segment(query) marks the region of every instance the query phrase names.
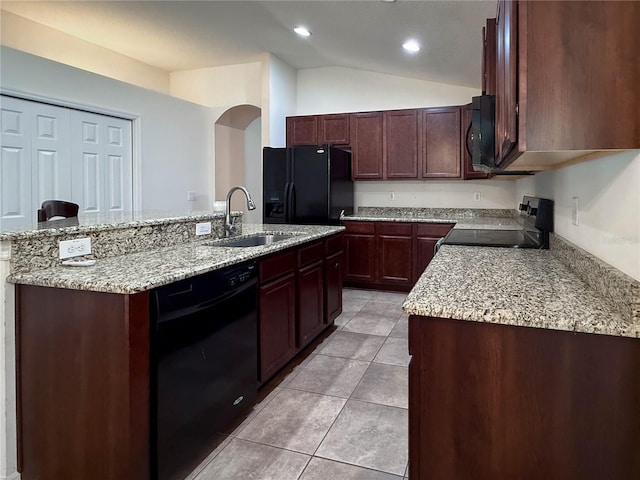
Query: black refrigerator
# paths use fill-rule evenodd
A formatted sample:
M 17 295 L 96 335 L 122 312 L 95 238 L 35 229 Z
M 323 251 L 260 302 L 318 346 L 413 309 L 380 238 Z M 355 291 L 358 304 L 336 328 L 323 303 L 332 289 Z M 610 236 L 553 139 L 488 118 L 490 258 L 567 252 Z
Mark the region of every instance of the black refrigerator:
M 269 224 L 279 223 L 298 224 L 338 224 L 341 214 L 352 214 L 354 202 L 353 183 L 351 176 L 351 153 L 325 144 L 321 146 L 301 146 L 289 148 L 279 148 L 265 147 L 263 151 L 263 222 Z

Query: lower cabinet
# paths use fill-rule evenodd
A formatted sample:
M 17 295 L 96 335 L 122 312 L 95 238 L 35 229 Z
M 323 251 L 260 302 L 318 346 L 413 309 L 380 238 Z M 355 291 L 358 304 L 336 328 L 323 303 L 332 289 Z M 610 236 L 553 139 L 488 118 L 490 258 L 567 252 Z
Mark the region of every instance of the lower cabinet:
M 435 246 L 439 239 L 447 235 L 449 231 L 453 228 L 454 224 L 440 224 L 418 223 L 414 227 L 415 235 L 414 239 L 415 243 L 415 257 L 413 275 L 413 285 L 416 282 L 435 255 Z
M 260 360 L 260 379 L 269 378 L 290 360 L 296 353 L 295 323 L 296 315 L 296 282 L 295 273 L 291 272 L 275 280 L 261 285 L 259 289 L 259 317 L 260 321 L 259 336 Z
M 271 378 L 299 352 L 325 330 L 342 311 L 342 256 L 343 234 L 338 234 L 319 241 L 293 248 L 270 256 L 260 262 L 260 306 L 259 313 L 260 383 L 263 384 Z
M 412 357 L 409 366 L 409 475 L 411 479 L 463 479 L 486 480 L 504 479 L 623 480 L 640 479 L 640 342 L 633 338 L 428 317 L 410 316 L 409 321 L 409 352 Z
M 348 286 L 404 291 L 410 290 L 433 257 L 435 246 L 438 240 L 447 234 L 454 224 L 398 222 L 370 222 L 353 221 L 344 223 L 346 228 L 345 236 L 345 281 Z
M 376 235 L 375 239 L 376 261 L 376 283 L 395 286 L 410 289 L 414 283 L 412 262 L 413 258 L 413 227 L 412 223 L 377 222 L 375 226 Z

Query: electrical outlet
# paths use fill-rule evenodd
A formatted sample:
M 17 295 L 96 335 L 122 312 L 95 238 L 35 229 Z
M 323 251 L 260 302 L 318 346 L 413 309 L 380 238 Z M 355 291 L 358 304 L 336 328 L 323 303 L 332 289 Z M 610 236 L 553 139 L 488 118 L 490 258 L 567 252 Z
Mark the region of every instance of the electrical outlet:
M 389 192 L 389 200 L 395 200 L 395 192 Z
M 579 197 L 575 196 L 573 198 L 572 196 L 572 201 L 571 218 L 572 224 L 577 226 L 579 225 L 578 216 L 578 207 Z
M 90 254 L 91 252 L 91 239 L 88 237 L 76 239 L 63 241 L 59 241 L 59 258 L 64 259 Z
M 196 236 L 210 234 L 212 229 L 212 225 L 211 222 L 203 222 L 201 223 L 196 223 L 196 228 L 195 230 Z
M 187 194 L 187 200 L 190 201 L 195 201 L 197 196 L 195 191 L 188 191 Z
M 481 201 L 481 192 L 474 192 L 474 201 L 478 202 Z

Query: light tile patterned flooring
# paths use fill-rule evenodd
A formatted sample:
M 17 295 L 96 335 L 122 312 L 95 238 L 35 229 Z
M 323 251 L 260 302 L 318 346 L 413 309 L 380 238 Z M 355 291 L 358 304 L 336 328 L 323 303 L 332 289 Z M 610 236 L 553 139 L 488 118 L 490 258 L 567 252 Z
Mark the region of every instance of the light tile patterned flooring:
M 408 319 L 400 310 L 406 294 L 352 289 L 343 289 L 343 313 L 335 321 L 336 329 L 303 352 L 304 357 L 297 365 L 288 367 L 260 391 L 258 402 L 244 420 L 227 435 L 220 435 L 218 447 L 186 478 L 193 480 L 400 480 L 407 478 L 408 449 Z

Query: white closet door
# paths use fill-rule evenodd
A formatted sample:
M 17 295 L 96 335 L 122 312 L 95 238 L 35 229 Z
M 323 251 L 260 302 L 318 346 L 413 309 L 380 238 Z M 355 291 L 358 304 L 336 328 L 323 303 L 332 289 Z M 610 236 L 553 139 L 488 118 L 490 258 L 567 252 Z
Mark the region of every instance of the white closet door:
M 72 193 L 73 201 L 81 206 L 81 211 L 86 214 L 114 211 L 130 211 L 132 207 L 132 164 L 131 121 L 79 111 L 71 111 L 72 163 Z
M 16 228 L 30 224 L 35 216 L 35 210 L 32 204 L 31 173 L 32 160 L 31 155 L 31 107 L 30 102 L 26 102 L 9 97 L 2 96 L 0 99 L 1 103 L 0 126 L 1 136 L 0 177 L 0 226 L 4 230 Z
M 34 109 L 33 118 L 32 153 L 32 191 L 33 205 L 37 210 L 45 200 L 58 200 L 71 201 L 71 153 L 69 137 L 69 131 L 70 109 L 32 102 L 27 102 L 33 104 Z

